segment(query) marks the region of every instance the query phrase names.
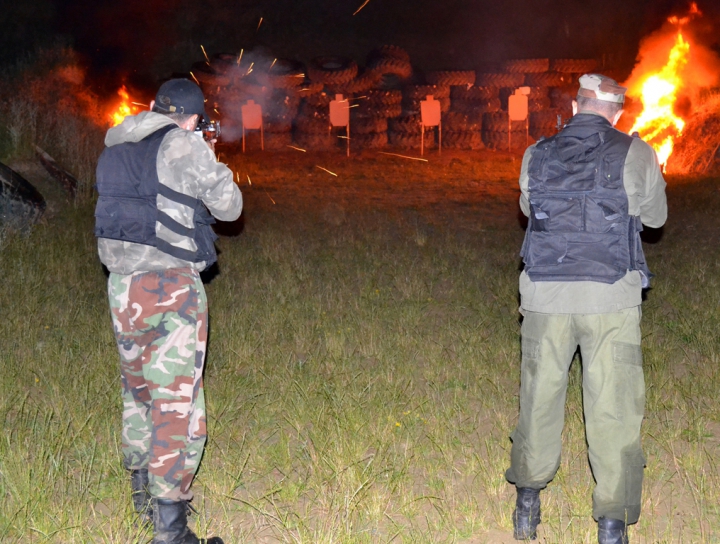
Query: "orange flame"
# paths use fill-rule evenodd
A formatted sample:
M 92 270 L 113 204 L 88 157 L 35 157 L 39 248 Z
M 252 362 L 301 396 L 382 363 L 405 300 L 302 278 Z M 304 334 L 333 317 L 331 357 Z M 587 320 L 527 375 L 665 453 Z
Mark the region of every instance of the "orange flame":
M 684 86 L 681 74 L 689 59 L 690 46 L 679 31 L 675 42 L 669 54 L 667 63 L 659 71 L 647 75 L 641 85 L 640 94 L 643 106 L 643 111 L 636 119 L 630 132 L 639 132 L 641 137 L 651 145 L 656 150 L 660 164 L 665 166 L 673 150 L 675 138 L 681 134 L 686 122 L 673 111 L 679 90 Z
M 131 102 L 126 88 L 124 85 L 119 89 L 117 94 L 121 97 L 121 101 L 114 111 L 109 114 L 109 119 L 111 126 L 115 126 L 121 123 L 126 116 L 133 115 L 139 112 L 139 108 Z

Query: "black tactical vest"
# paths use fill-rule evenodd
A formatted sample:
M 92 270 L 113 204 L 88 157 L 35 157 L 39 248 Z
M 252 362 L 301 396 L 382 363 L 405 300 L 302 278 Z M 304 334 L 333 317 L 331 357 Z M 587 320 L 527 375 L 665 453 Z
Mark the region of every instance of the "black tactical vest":
M 525 264 L 525 270 L 532 281 L 593 281 L 611 284 L 622 278 L 630 270 L 639 270 L 643 279 L 643 287 L 647 287 L 650 276 L 643 253 L 639 233 L 642 229 L 640 218 L 628 215 L 628 200 L 623 181 L 624 164 L 632 141 L 631 137 L 613 128 L 607 120 L 597 115 L 579 114 L 572 118 L 565 128 L 557 135 L 539 142 L 533 151 L 528 169 L 529 181 L 530 218 L 521 253 Z
M 190 262 L 206 262 L 208 266 L 217 260 L 214 242 L 217 238 L 210 225 L 215 222 L 201 200 L 173 190 L 159 182 L 157 171 L 157 158 L 160 146 L 165 135 L 177 126 L 173 124 L 165 126 L 138 142 L 129 142 L 107 147 L 99 158 L 96 175 L 99 197 L 95 212 L 95 236 L 148 245 L 172 256 Z M 157 208 L 157 194 L 194 209 L 194 228 L 187 228 Z M 156 236 L 156 221 L 173 232 L 194 239 L 197 251 L 191 251 L 174 246 Z

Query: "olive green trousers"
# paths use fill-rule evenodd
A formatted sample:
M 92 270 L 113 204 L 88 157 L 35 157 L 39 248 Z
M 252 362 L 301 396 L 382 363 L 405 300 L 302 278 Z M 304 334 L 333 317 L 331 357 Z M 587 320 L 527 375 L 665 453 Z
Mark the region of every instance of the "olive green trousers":
M 561 443 L 569 368 L 576 349 L 580 347 L 582 361 L 584 417 L 589 459 L 596 485 L 593 494 L 593 516 L 596 520 L 602 517 L 624 520 L 628 525 L 637 522 L 640 512 L 643 472 L 645 461 L 640 442 L 640 429 L 644 411 L 645 392 L 640 341 L 640 306 L 615 313 L 603 314 L 546 314 L 526 312 L 522 325 L 522 354 L 519 422 L 512 436 L 511 466 L 506 473 L 507 480 L 519 487 L 542 489 L 553 479 L 560 465 Z

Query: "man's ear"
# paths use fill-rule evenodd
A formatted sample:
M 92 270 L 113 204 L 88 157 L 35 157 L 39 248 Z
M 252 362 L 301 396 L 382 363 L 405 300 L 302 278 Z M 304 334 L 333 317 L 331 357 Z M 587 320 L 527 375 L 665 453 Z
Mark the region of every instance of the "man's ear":
M 199 119 L 199 115 L 198 114 L 194 114 L 179 126 L 184 129 L 190 131 L 194 131 L 197 125 L 197 123 Z
M 578 110 L 578 105 L 576 100 L 573 100 L 572 102 L 572 106 L 573 116 L 575 116 L 577 114 Z
M 624 109 L 620 109 L 615 115 L 612 121 L 612 125 L 615 126 L 621 117 L 624 112 Z

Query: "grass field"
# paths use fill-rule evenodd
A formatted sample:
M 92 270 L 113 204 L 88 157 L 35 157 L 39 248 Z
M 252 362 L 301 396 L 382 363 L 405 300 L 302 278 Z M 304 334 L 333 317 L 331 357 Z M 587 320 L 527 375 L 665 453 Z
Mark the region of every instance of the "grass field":
M 211 327 L 206 372 L 209 443 L 194 489 L 199 513 L 191 522 L 200 532 L 220 535 L 228 542 L 374 543 L 379 542 L 511 542 L 514 489 L 502 477 L 509 461 L 509 435 L 517 418 L 520 354 L 517 280 L 523 228 L 516 205 L 519 157 L 486 152 L 434 154 L 427 163 L 372 153 L 347 160 L 337 154 L 237 154 L 225 149 L 225 158 L 237 173 L 246 201 L 243 221 L 221 227 L 219 269 L 208 274 Z M 151 532 L 136 524 L 120 453 L 119 367 L 105 295 L 106 278 L 96 256 L 91 203 L 62 207 L 28 237 L 9 236 L 0 251 L 2 326 L 0 330 L 0 415 L 3 425 L 0 454 L 0 542 L 148 542 Z M 643 441 L 647 462 L 642 520 L 630 530 L 632 543 L 720 542 L 720 477 L 716 458 L 720 433 L 720 348 L 716 331 L 720 322 L 719 179 L 670 179 L 670 219 L 663 233 L 650 232 L 646 252 L 656 279 L 643 307 L 644 358 L 648 392 Z M 588 467 L 582 421 L 580 365 L 576 359 L 571 371 L 562 467 L 544 494 L 539 543 L 596 542 L 596 525 L 591 517 L 592 476 Z

